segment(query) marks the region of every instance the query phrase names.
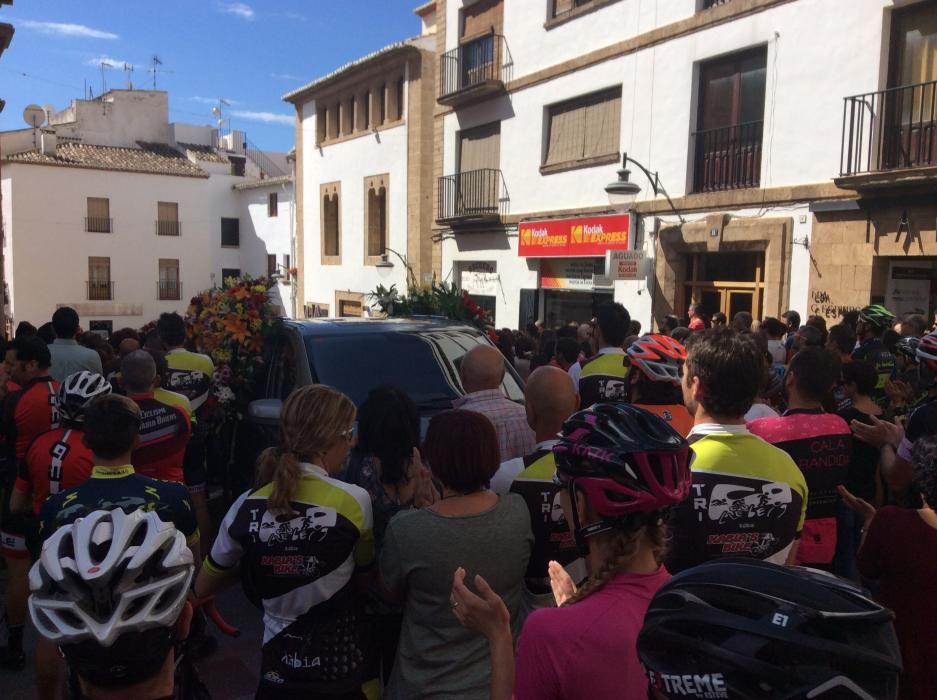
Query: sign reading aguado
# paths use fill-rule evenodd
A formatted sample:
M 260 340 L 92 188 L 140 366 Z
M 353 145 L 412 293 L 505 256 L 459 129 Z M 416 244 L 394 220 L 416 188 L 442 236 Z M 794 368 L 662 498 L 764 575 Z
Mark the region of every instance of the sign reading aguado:
M 609 250 L 628 250 L 631 214 L 623 214 L 570 219 L 561 219 L 521 222 L 518 227 L 519 245 L 519 257 L 586 257 L 603 256 Z

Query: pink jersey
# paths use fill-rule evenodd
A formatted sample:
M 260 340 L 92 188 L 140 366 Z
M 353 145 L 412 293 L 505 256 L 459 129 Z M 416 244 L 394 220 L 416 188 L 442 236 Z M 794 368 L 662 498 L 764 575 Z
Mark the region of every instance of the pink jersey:
M 527 618 L 518 642 L 514 694 L 516 700 L 548 700 L 566 698 L 615 698 L 619 700 L 647 700 L 648 680 L 637 657 L 636 643 L 650 599 L 671 576 L 662 565 L 654 574 L 621 574 L 597 592 L 568 607 L 536 610 Z

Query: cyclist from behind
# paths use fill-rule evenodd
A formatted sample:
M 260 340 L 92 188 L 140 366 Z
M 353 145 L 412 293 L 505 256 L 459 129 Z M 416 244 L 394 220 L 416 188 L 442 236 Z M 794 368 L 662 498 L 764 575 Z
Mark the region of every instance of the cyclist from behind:
M 873 397 L 879 405 L 885 407 L 887 403 L 887 397 L 885 393 L 885 385 L 891 378 L 895 368 L 895 357 L 885 346 L 882 337 L 885 331 L 891 329 L 896 317 L 888 309 L 881 305 L 876 304 L 867 306 L 859 311 L 859 320 L 856 333 L 860 345 L 852 352 L 852 359 L 871 362 L 875 365 L 878 372 L 879 378 Z
M 799 700 L 807 698 L 838 700 L 896 700 L 902 663 L 898 643 L 892 624 L 893 613 L 869 598 L 867 591 L 848 581 L 807 568 L 781 566 L 749 559 L 729 559 L 707 563 L 676 575 L 658 591 L 651 602 L 636 646 L 655 700 L 683 700 L 688 697 L 727 700 Z
M 176 697 L 174 642 L 187 639 L 193 611 L 187 597 L 195 568 L 185 535 L 151 511 L 135 510 L 127 513 L 119 509 L 89 511 L 79 520 L 62 526 L 45 542 L 40 557 L 31 570 L 29 608 L 34 625 L 48 644 L 58 646 L 76 676 L 80 697 L 86 700 L 111 700 L 115 698 L 158 700 Z
M 627 350 L 631 366 L 627 379 L 630 393 L 630 402 L 634 405 L 654 413 L 669 423 L 677 432 L 686 437 L 693 426 L 693 419 L 684 405 L 681 387 L 681 379 L 686 358 L 686 350 L 680 342 L 668 336 L 651 334 L 635 340 Z
M 582 407 L 587 407 L 595 403 L 618 403 L 626 401 L 627 387 L 625 379 L 630 367 L 622 346 L 630 329 L 630 313 L 620 304 L 608 301 L 599 305 L 592 323 L 593 327 L 592 341 L 597 351 L 595 356 L 580 365 L 573 365 L 570 369 L 570 375 L 576 379 Z

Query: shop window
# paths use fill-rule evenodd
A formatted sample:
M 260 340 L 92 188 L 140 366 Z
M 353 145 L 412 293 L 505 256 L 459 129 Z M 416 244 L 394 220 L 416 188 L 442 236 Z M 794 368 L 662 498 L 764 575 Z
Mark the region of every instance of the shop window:
M 366 253 L 366 263 L 371 264 L 376 264 L 384 253 L 387 246 L 387 197 L 389 174 L 365 178 L 364 184 L 365 189 Z
M 742 52 L 703 63 L 700 68 L 697 131 L 693 133 L 694 147 L 694 192 L 717 191 L 760 186 L 760 179 L 766 76 L 767 48 L 760 47 L 754 50 Z
M 321 220 L 322 242 L 322 264 L 341 264 L 341 227 L 340 204 L 340 183 L 329 183 L 321 186 L 321 199 L 322 203 Z
M 620 132 L 621 90 L 619 86 L 614 88 L 555 104 L 547 107 L 547 129 L 545 151 L 541 172 L 545 173 L 579 167 L 588 167 L 618 160 L 619 154 Z

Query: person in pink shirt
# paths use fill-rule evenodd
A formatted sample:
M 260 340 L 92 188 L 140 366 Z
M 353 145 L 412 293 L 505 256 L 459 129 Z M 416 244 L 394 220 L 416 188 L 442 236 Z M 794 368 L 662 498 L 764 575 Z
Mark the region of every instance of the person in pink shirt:
M 688 328 L 693 331 L 698 330 L 702 330 L 706 328 L 706 323 L 699 313 L 699 306 L 696 304 L 691 304 L 688 309 L 689 323 Z
M 478 596 L 466 586 L 464 569 L 455 571 L 450 603 L 460 623 L 487 636 L 492 658 L 491 695 L 492 700 L 514 699 L 611 698 L 622 700 L 647 700 L 647 680 L 637 656 L 636 643 L 651 597 L 671 576 L 661 563 L 666 536 L 665 512 L 688 496 L 691 481 L 686 440 L 657 415 L 629 405 L 598 404 L 575 414 L 565 423 L 554 451 L 563 512 L 591 573 L 579 589 L 557 563 L 550 563 L 550 576 L 558 608 L 535 610 L 526 620 L 517 645 L 516 667 L 512 658 L 511 628 L 504 604 L 479 575 L 474 578 Z

